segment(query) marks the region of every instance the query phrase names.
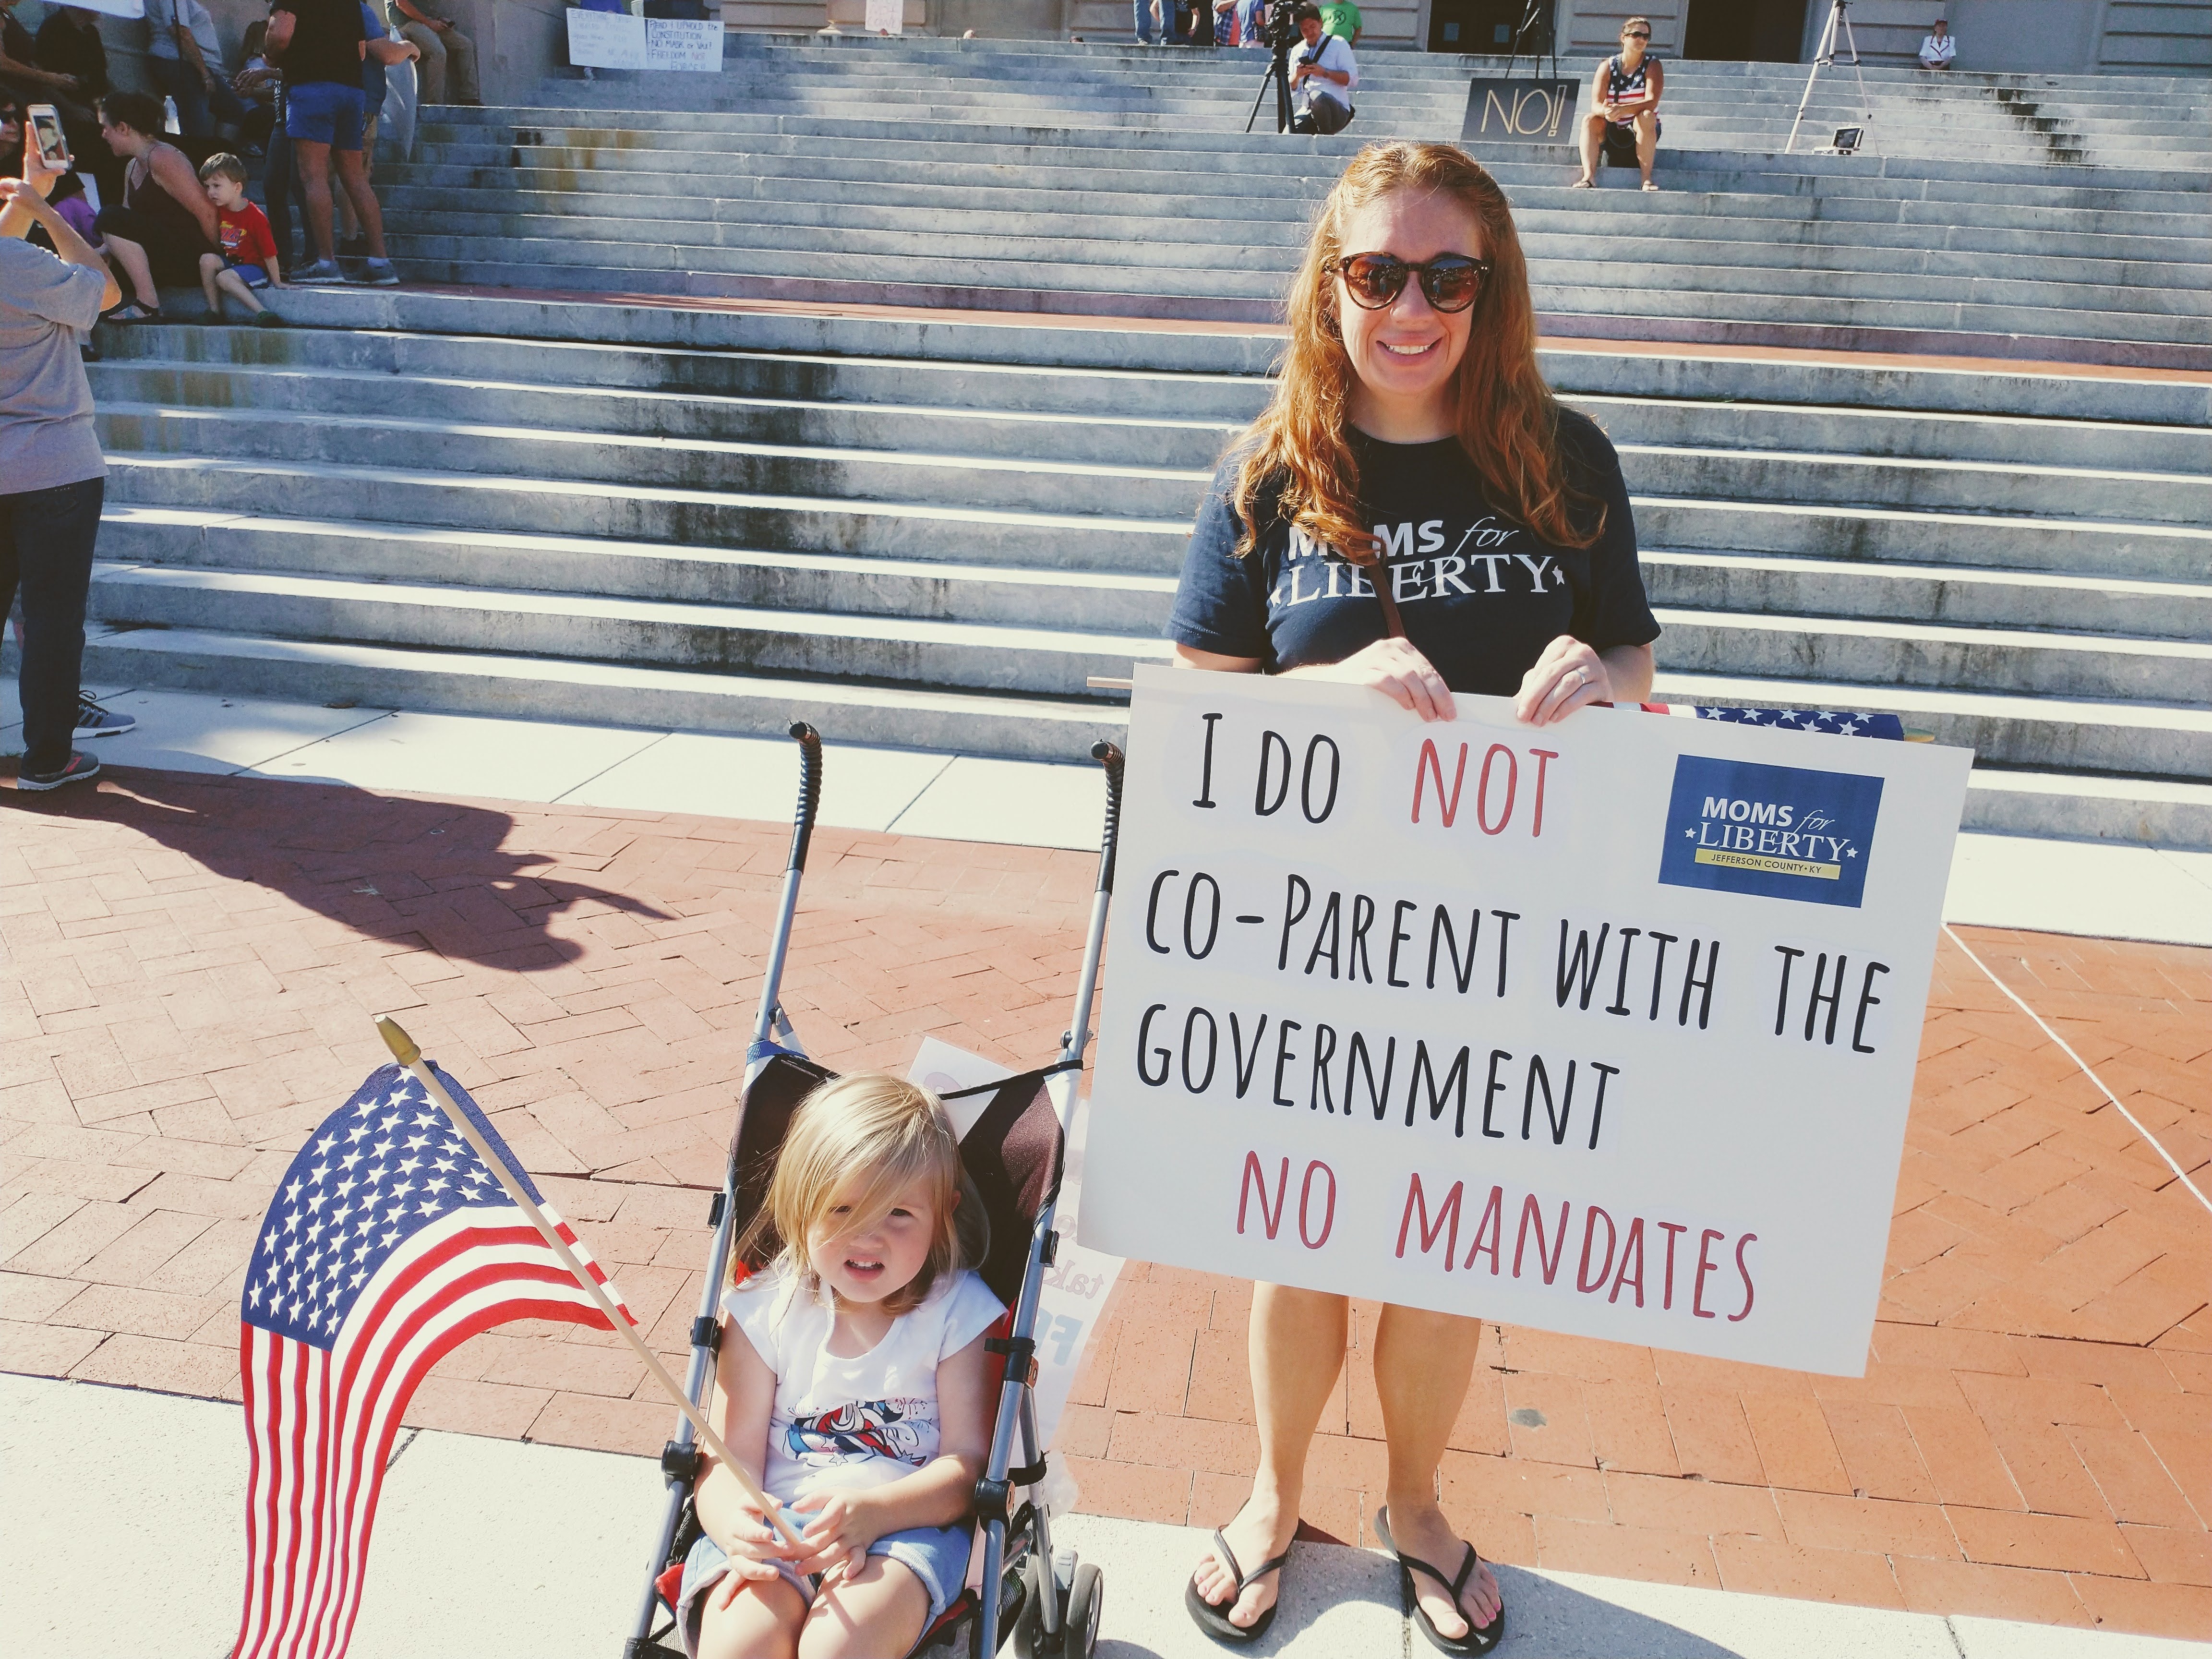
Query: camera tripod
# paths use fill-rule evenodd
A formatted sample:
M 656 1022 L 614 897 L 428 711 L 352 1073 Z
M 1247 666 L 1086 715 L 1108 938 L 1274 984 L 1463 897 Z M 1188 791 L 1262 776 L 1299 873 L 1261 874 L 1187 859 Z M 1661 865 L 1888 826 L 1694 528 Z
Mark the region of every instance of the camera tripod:
M 1874 126 L 1870 100 L 1867 92 L 1855 35 L 1848 15 L 1850 0 L 1832 0 L 1802 96 L 1785 144 L 1784 154 L 1791 154 L 1821 70 L 1833 67 L 1839 36 L 1848 46 L 1856 81 L 1863 123 L 1870 131 Z
M 1522 17 L 1514 32 L 1504 76 L 1511 79 L 1517 59 L 1525 51 L 1531 58 L 1532 74 L 1540 71 L 1546 60 L 1549 59 L 1552 80 L 1559 78 L 1553 0 L 1528 0 Z
M 1248 134 L 1251 131 L 1271 83 L 1275 90 L 1279 134 L 1289 131 L 1291 121 L 1291 108 L 1287 59 L 1289 50 L 1287 41 L 1272 46 L 1270 64 L 1266 71 L 1244 131 Z

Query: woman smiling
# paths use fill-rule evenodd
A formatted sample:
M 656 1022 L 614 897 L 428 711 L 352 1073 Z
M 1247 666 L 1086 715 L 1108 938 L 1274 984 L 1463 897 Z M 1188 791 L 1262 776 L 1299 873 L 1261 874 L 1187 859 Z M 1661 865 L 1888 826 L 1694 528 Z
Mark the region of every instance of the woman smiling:
M 1512 696 L 1519 719 L 1541 726 L 1592 702 L 1640 701 L 1650 690 L 1656 624 L 1644 594 L 1630 502 L 1612 445 L 1592 422 L 1561 407 L 1540 379 L 1526 267 L 1504 195 L 1483 168 L 1452 146 L 1397 142 L 1360 151 L 1322 206 L 1288 300 L 1291 339 L 1271 404 L 1221 465 L 1189 544 L 1170 632 L 1181 667 L 1325 678 L 1372 687 L 1427 721 L 1455 718 L 1455 692 Z M 1502 1639 L 1504 1611 L 1494 1577 L 1442 1514 L 1436 1474 L 1472 1371 L 1480 1327 L 1477 1320 L 1392 1305 L 1382 1310 L 1371 1343 L 1388 1452 L 1387 1503 L 1372 1524 L 1398 1558 L 1424 1635 L 1447 1654 L 1486 1654 Z M 1249 1352 L 1261 1447 L 1252 1495 L 1200 1565 L 1185 1597 L 1194 1618 L 1219 1641 L 1250 1642 L 1272 1623 L 1279 1577 L 1297 1521 L 1307 1449 L 1344 1360 L 1347 1297 L 1261 1284 L 1254 1297 Z

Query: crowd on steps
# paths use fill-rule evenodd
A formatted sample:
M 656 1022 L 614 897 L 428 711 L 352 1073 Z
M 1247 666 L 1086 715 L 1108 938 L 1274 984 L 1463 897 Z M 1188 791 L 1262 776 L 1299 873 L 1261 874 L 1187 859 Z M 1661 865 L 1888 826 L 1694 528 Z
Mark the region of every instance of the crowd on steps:
M 14 0 L 0 2 L 0 176 L 21 177 L 30 111 L 52 106 L 68 164 L 54 189 L 54 203 L 117 275 L 124 292 L 105 320 L 128 324 L 161 318 L 160 288 L 200 286 L 216 317 L 228 296 L 258 320 L 282 320 L 260 295 L 292 283 L 395 285 L 372 174 L 380 137 L 404 152 L 420 103 L 480 103 L 474 43 L 424 0 L 272 0 L 267 16 L 246 29 L 235 67 L 226 62 L 213 19 L 203 0 L 145 0 L 145 64 L 157 92 L 118 90 L 111 82 L 104 43 L 87 9 L 53 5 L 34 34 L 11 15 Z

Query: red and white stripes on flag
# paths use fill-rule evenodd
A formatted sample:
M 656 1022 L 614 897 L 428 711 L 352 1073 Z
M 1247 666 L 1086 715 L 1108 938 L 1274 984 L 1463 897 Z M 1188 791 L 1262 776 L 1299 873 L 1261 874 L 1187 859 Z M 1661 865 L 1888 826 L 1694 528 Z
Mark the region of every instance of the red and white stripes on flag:
M 242 1308 L 240 1361 L 249 1450 L 247 1582 L 235 1659 L 337 1659 L 345 1653 L 359 1609 L 376 1506 L 391 1449 L 412 1392 L 439 1358 L 473 1334 L 520 1318 L 557 1320 L 605 1329 L 608 1322 L 539 1235 L 403 1071 L 386 1066 L 319 1130 L 289 1171 L 253 1253 Z M 538 1200 L 558 1233 L 628 1316 L 628 1308 L 568 1226 Z M 441 1074 L 462 1109 L 489 1129 L 471 1102 Z M 513 1158 L 494 1134 L 489 1141 L 512 1166 Z

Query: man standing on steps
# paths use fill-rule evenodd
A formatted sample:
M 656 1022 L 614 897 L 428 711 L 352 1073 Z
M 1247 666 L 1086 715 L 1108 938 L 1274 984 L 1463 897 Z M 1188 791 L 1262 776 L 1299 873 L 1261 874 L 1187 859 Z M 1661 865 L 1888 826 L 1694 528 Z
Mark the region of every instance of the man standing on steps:
M 43 792 L 96 777 L 100 763 L 70 746 L 78 716 L 86 603 L 106 471 L 94 424 L 94 404 L 76 337 L 119 298 L 119 289 L 99 255 L 46 201 L 68 166 L 49 164 L 36 142 L 25 143 L 21 179 L 0 182 L 0 617 L 6 616 L 20 585 L 25 604 L 20 691 L 25 750 L 18 769 L 18 790 Z M 46 231 L 59 257 L 23 240 L 33 222 Z
M 362 72 L 366 55 L 373 53 L 386 64 L 415 56 L 413 46 L 385 39 L 367 40 L 360 0 L 276 0 L 270 16 L 265 50 L 285 76 L 285 124 L 308 232 L 310 259 L 291 279 L 297 285 L 331 285 L 346 281 L 334 254 L 330 175 L 334 156 L 339 181 L 359 218 L 368 252 L 363 283 L 393 287 L 399 281 L 386 252 L 380 209 L 368 182 L 362 149 L 365 112 Z

